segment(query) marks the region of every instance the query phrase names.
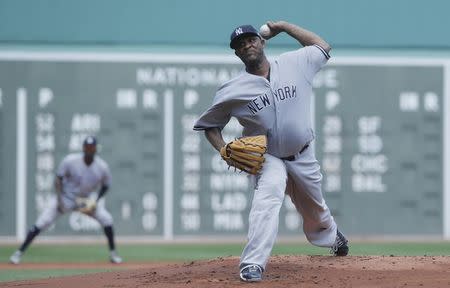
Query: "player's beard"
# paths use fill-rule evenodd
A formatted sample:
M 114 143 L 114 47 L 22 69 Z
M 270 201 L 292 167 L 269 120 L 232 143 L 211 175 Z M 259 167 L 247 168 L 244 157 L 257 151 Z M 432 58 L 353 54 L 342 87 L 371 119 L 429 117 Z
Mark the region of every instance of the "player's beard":
M 254 56 L 257 56 L 255 57 L 250 57 L 245 59 L 245 61 L 243 60 L 244 63 L 246 67 L 246 71 L 252 74 L 257 74 L 257 71 L 261 71 L 261 70 L 263 67 L 265 61 L 267 61 L 265 55 L 263 51 L 262 50 Z
M 263 50 L 258 50 L 257 52 L 253 53 L 247 57 L 243 56 L 241 59 L 244 63 L 247 68 L 247 70 L 253 70 L 258 67 L 263 63 L 265 57 L 264 54 Z

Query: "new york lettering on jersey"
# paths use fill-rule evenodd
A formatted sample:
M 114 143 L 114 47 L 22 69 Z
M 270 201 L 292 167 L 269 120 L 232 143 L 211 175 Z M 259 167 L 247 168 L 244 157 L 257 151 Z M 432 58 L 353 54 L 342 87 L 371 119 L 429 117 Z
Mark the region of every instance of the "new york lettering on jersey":
M 266 93 L 262 95 L 260 95 L 251 100 L 247 105 L 247 106 L 249 110 L 252 114 L 255 114 L 267 107 L 271 105 L 270 97 Z M 284 86 L 284 87 L 273 90 L 272 93 L 274 95 L 274 99 L 278 102 L 286 100 L 297 97 L 297 92 L 296 94 L 297 87 L 294 85 L 290 86 Z

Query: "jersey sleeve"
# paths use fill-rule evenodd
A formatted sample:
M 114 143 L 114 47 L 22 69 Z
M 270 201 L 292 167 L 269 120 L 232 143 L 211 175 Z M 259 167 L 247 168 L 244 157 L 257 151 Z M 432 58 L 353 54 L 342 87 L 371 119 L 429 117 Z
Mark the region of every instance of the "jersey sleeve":
M 111 172 L 109 168 L 109 166 L 103 159 L 102 164 L 103 168 L 103 172 L 102 185 L 110 187 L 111 185 L 112 180 L 112 176 Z
M 56 171 L 56 176 L 59 177 L 64 177 L 66 174 L 68 170 L 69 166 L 69 156 L 67 156 L 63 158 L 63 159 L 60 163 Z
M 212 106 L 206 111 L 201 115 L 194 125 L 193 130 L 205 130 L 211 128 L 218 128 L 222 130 L 230 120 L 230 114 L 226 113 L 224 108 L 222 107 L 223 105 L 218 104 Z
M 231 104 L 223 98 L 224 90 L 225 89 L 219 88 L 214 98 L 213 103 L 210 108 L 207 109 L 197 120 L 194 125 L 193 130 L 205 130 L 211 128 L 218 128 L 222 130 L 230 120 L 231 116 Z
M 315 75 L 327 62 L 330 57 L 329 53 L 320 46 L 316 44 L 315 45 L 309 46 L 304 47 L 298 50 L 298 60 L 300 68 L 303 72 L 307 80 L 308 80 L 311 84 Z

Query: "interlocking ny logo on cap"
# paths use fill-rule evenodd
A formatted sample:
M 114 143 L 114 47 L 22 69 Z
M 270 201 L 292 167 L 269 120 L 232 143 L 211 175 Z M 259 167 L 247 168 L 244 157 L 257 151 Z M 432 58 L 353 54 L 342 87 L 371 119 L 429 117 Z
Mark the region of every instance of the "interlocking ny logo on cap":
M 243 33 L 243 31 L 241 27 L 240 27 L 236 29 L 235 32 L 236 35 L 239 35 Z

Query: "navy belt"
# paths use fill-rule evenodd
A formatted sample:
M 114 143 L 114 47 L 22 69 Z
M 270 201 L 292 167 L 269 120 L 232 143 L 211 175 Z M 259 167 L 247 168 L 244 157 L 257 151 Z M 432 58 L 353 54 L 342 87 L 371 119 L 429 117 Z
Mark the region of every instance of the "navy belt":
M 297 154 L 285 157 L 283 157 L 279 158 L 286 161 L 291 161 L 295 160 L 296 155 L 300 154 L 306 150 L 309 146 L 309 144 L 306 144 Z

